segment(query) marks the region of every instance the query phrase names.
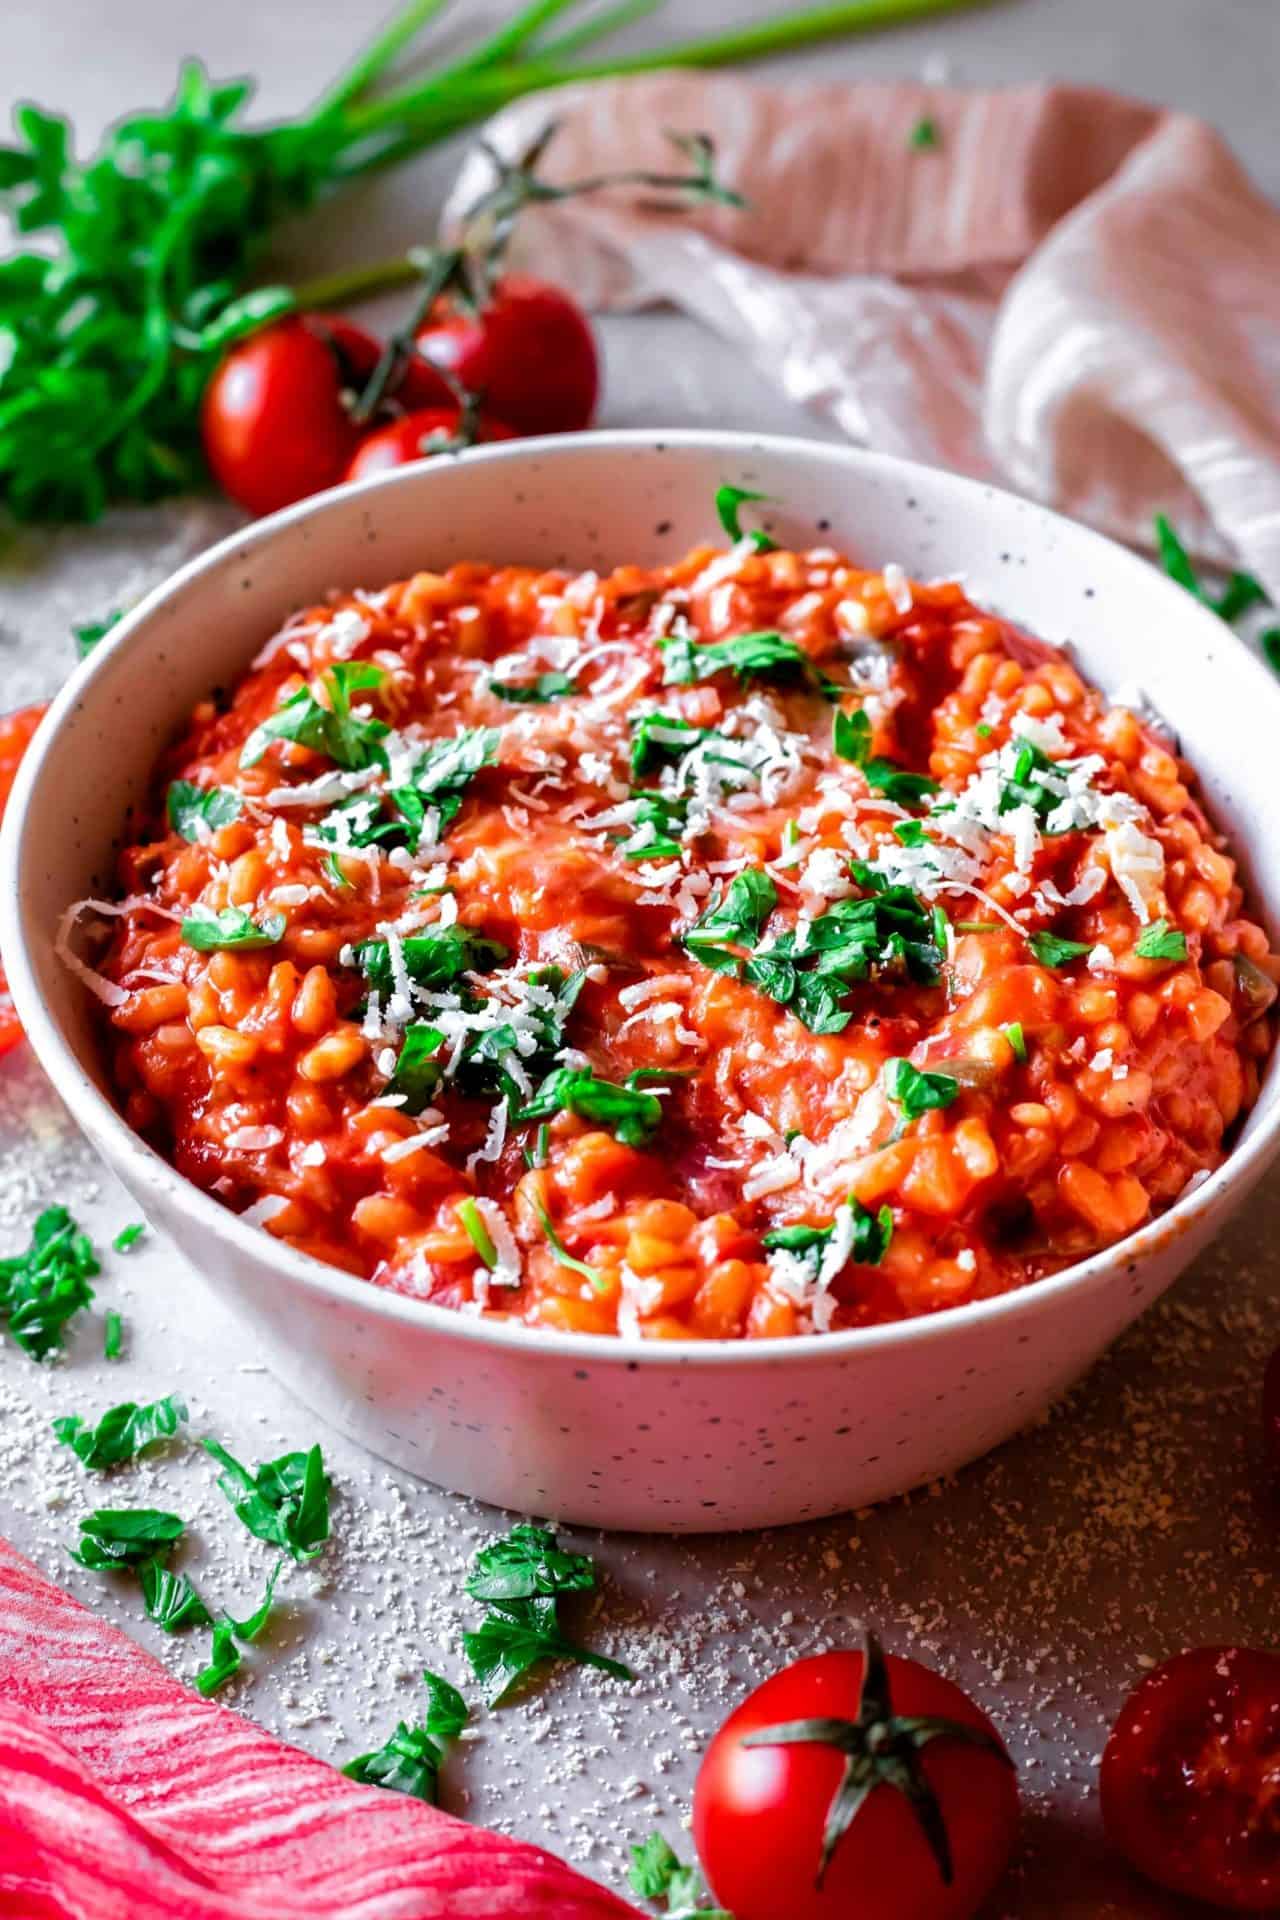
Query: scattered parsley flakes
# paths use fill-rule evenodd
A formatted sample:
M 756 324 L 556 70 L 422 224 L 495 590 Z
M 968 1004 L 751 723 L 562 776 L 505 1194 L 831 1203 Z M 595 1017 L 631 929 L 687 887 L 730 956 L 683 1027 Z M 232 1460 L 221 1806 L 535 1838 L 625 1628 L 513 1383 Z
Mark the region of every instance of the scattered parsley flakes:
M 198 843 L 218 828 L 236 819 L 242 809 L 242 797 L 236 789 L 218 786 L 204 787 L 185 780 L 175 780 L 169 786 L 166 797 L 166 815 L 171 828 L 189 843 Z
M 147 1231 L 146 1222 L 134 1222 L 123 1227 L 114 1238 L 112 1242 L 113 1249 L 120 1253 L 127 1253 L 143 1238 Z
M 1163 917 L 1144 930 L 1136 943 L 1134 951 L 1139 956 L 1147 959 L 1167 961 L 1180 961 L 1186 959 L 1188 950 L 1185 933 L 1171 927 Z
M 121 1314 L 115 1309 L 108 1309 L 104 1319 L 104 1341 L 103 1352 L 105 1360 L 114 1361 L 121 1356 L 122 1346 L 123 1324 Z
M 941 137 L 936 121 L 928 116 L 924 116 L 915 123 L 908 137 L 908 145 L 910 149 L 919 151 L 936 150 L 941 146 Z
M 561 1553 L 551 1531 L 522 1525 L 514 1528 L 506 1541 L 494 1543 L 476 1554 L 467 1582 L 467 1591 L 486 1600 L 490 1610 L 478 1629 L 463 1633 L 463 1651 L 491 1706 L 499 1706 L 522 1676 L 542 1660 L 564 1660 L 590 1665 L 623 1680 L 635 1679 L 628 1667 L 580 1646 L 564 1637 L 558 1618 L 558 1599 L 562 1592 L 583 1592 L 595 1586 L 594 1568 L 588 1556 Z M 494 1591 L 504 1585 L 527 1589 L 503 1597 Z
M 849 1258 L 861 1265 L 880 1265 L 887 1251 L 893 1235 L 893 1211 L 885 1204 L 873 1216 L 851 1193 L 843 1208 L 852 1216 L 853 1236 Z M 837 1229 L 837 1220 L 824 1227 L 796 1225 L 772 1229 L 763 1236 L 763 1245 L 767 1250 L 788 1252 L 809 1260 L 816 1270 Z
M 101 619 L 75 625 L 71 628 L 80 660 L 85 659 L 110 632 L 122 616 L 122 610 L 116 609 Z
M 938 782 L 928 776 L 901 769 L 889 760 L 871 755 L 872 727 L 867 714 L 861 709 L 850 712 L 840 709 L 834 716 L 832 745 L 836 756 L 859 767 L 871 788 L 896 804 L 912 807 L 939 790 Z
M 344 770 L 353 771 L 387 763 L 381 743 L 390 730 L 386 722 L 354 713 L 350 696 L 380 687 L 385 677 L 383 670 L 371 664 L 336 663 L 321 674 L 319 684 L 328 701 L 323 703 L 311 685 L 302 685 L 248 736 L 240 755 L 240 765 L 246 769 L 258 763 L 274 740 L 290 741 L 323 754 Z
M 417 985 L 436 991 L 451 988 L 464 973 L 489 971 L 508 958 L 508 948 L 458 921 L 404 938 L 400 943 L 406 972 Z M 355 958 L 371 988 L 385 996 L 396 990 L 389 945 L 385 938 L 361 942 L 355 949 Z
M 330 1536 L 330 1486 L 319 1445 L 283 1456 L 260 1466 L 255 1475 L 216 1441 L 206 1435 L 199 1443 L 224 1469 L 217 1482 L 244 1526 L 256 1537 L 283 1548 L 301 1563 L 316 1557 Z
M 1010 1046 L 1016 1060 L 1020 1063 L 1025 1063 L 1028 1057 L 1028 1051 L 1023 1027 L 1020 1022 L 1012 1022 L 1001 1029 Z
M 898 1106 L 904 1121 L 912 1121 L 926 1111 L 950 1107 L 960 1093 L 960 1082 L 949 1074 L 918 1069 L 906 1058 L 895 1058 L 886 1063 L 883 1073 L 883 1081 L 888 1095 Z
M 795 641 L 774 630 L 763 630 L 700 644 L 687 635 L 672 635 L 657 642 L 664 661 L 664 685 L 689 685 L 706 680 L 721 672 L 733 671 L 740 683 L 752 678 L 804 677 L 828 700 L 838 699 L 844 690 L 819 667 Z
M 204 903 L 197 902 L 180 926 L 183 943 L 199 951 L 262 949 L 276 944 L 284 934 L 288 923 L 282 913 L 267 913 L 260 922 L 255 922 L 243 907 L 233 905 L 216 912 Z
M 1058 969 L 1074 959 L 1082 957 L 1091 951 L 1090 943 L 1061 938 L 1045 930 L 1028 935 L 1028 943 L 1037 962 L 1047 968 Z
M 402 1720 L 380 1749 L 356 1757 L 342 1768 L 343 1773 L 356 1781 L 405 1794 L 433 1805 L 437 1804 L 439 1773 L 445 1754 L 444 1743 L 457 1738 L 466 1724 L 470 1713 L 459 1691 L 437 1674 L 424 1669 L 423 1678 L 429 1697 L 424 1725 L 411 1726 Z
M 630 768 L 633 776 L 640 777 L 664 760 L 678 760 L 707 736 L 708 731 L 686 721 L 678 715 L 660 710 L 653 710 L 631 718 Z
M 23 1253 L 0 1259 L 0 1317 L 7 1317 L 8 1330 L 15 1343 L 37 1360 L 60 1348 L 67 1323 L 95 1298 L 90 1280 L 102 1271 L 91 1242 L 64 1206 L 56 1206 L 41 1212 L 34 1225 L 31 1244 Z
M 80 1536 L 77 1547 L 70 1549 L 71 1557 L 87 1568 L 98 1571 L 115 1571 L 138 1567 L 166 1552 L 183 1536 L 185 1522 L 174 1513 L 155 1509 L 98 1509 L 84 1516 L 79 1522 Z
M 136 1458 L 146 1447 L 174 1435 L 188 1417 L 186 1405 L 175 1393 L 150 1403 L 124 1402 L 107 1410 L 95 1425 L 90 1425 L 79 1415 L 62 1416 L 53 1421 L 53 1430 L 59 1442 L 72 1448 L 84 1467 L 97 1472 Z
M 167 1633 L 174 1633 L 188 1628 L 210 1626 L 214 1623 L 207 1607 L 187 1574 L 171 1572 L 157 1557 L 144 1561 L 138 1569 L 145 1610 L 148 1617 Z
M 747 538 L 758 552 L 771 551 L 776 544 L 767 533 L 758 529 L 745 533 L 741 525 L 741 507 L 749 503 L 770 502 L 771 497 L 764 493 L 723 483 L 715 492 L 716 514 L 724 531 L 735 544 Z

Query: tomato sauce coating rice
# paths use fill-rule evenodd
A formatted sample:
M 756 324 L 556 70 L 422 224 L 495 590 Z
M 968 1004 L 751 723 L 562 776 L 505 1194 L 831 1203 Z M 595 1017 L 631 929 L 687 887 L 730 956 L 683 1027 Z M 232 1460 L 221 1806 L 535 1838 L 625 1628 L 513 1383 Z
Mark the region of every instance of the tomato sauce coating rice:
M 1016 1289 L 1118 1241 L 1222 1161 L 1232 1128 L 1257 1095 L 1280 964 L 1244 907 L 1234 862 L 1197 802 L 1189 769 L 1157 726 L 1088 686 L 1065 657 L 971 605 L 960 587 L 859 570 L 831 551 L 759 550 L 747 540 L 655 570 L 623 565 L 608 577 L 467 564 L 332 600 L 292 618 L 225 702 L 204 701 L 159 770 L 154 813 L 135 822 L 119 868 L 123 894 L 103 920 L 100 966 L 114 1077 L 127 1118 L 192 1180 L 291 1245 L 382 1285 L 454 1308 L 568 1330 L 660 1338 L 776 1337 L 897 1320 Z

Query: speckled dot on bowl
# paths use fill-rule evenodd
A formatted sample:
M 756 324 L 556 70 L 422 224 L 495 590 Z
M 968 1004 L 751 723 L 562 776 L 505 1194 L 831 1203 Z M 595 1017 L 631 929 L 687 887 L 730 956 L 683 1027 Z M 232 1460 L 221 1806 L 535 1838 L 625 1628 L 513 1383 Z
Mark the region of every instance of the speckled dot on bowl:
M 1216 819 L 1230 833 L 1263 903 L 1280 901 L 1280 835 L 1270 828 L 1280 693 L 1224 625 L 1131 554 L 1035 506 L 958 477 L 826 444 L 677 431 L 662 436 L 604 433 L 494 447 L 322 496 L 220 544 L 147 598 L 73 677 L 41 731 L 19 779 L 0 848 L 0 937 L 18 1010 L 42 1062 L 75 1116 L 148 1213 L 241 1315 L 249 1345 L 312 1407 L 377 1453 L 437 1483 L 509 1507 L 599 1526 L 677 1531 L 769 1526 L 870 1503 L 957 1467 L 1015 1432 L 1067 1386 L 1165 1287 L 1244 1199 L 1280 1146 L 1280 1095 L 1274 1070 L 1227 1165 L 1171 1211 L 1111 1251 L 1023 1291 L 921 1320 L 864 1331 L 757 1343 L 638 1343 L 488 1324 L 372 1287 L 284 1247 L 184 1181 L 125 1126 L 108 1094 L 91 1008 L 53 953 L 53 931 L 67 902 L 108 886 L 125 812 L 193 703 L 212 687 L 231 683 L 288 611 L 335 586 L 371 585 L 468 558 L 588 567 L 664 560 L 713 535 L 712 492 L 723 481 L 763 490 L 777 501 L 769 522 L 786 545 L 830 541 L 871 566 L 895 560 L 920 577 L 963 573 L 971 594 L 1051 641 L 1070 644 L 1083 671 L 1107 690 L 1139 684 L 1184 739 Z

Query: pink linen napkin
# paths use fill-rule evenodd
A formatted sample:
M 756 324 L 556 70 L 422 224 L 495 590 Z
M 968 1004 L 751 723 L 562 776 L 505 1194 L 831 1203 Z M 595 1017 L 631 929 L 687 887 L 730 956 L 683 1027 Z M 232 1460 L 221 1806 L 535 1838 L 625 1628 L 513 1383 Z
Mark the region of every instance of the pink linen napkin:
M 230 1709 L 200 1698 L 127 1637 L 52 1584 L 0 1539 L 0 1920 L 629 1920 L 637 1911 L 540 1849 L 472 1825 L 399 1793 L 357 1784 L 330 1766 L 283 1744 Z
M 1001 482 L 1125 538 L 1149 541 L 1153 513 L 1166 511 L 1199 553 L 1247 565 L 1280 601 L 1280 213 L 1256 191 L 1222 140 L 1205 123 L 1098 90 L 1048 86 L 985 93 L 907 84 L 783 88 L 741 78 L 669 72 L 527 97 L 491 122 L 486 138 L 510 157 L 553 117 L 561 123 L 544 170 L 555 181 L 631 166 L 672 168 L 663 129 L 706 130 L 717 142 L 719 176 L 749 198 L 746 212 L 710 207 L 672 219 L 645 207 L 643 194 L 618 191 L 531 208 L 518 225 L 512 263 L 562 281 L 595 308 L 672 301 L 745 350 L 793 399 L 821 406 L 854 440 Z M 454 219 L 489 181 L 488 163 L 478 151 L 464 164 L 446 215 Z M 937 145 L 914 147 L 911 132 L 925 118 L 937 129 Z

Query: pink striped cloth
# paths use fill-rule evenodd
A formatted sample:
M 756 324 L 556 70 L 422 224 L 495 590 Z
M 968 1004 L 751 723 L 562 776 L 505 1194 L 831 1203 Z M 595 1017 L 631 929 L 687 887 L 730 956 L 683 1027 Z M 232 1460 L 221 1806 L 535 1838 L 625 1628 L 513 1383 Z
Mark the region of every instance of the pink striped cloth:
M 560 280 L 594 307 L 673 302 L 743 349 L 794 399 L 821 407 L 854 439 L 1009 485 L 1129 539 L 1148 540 L 1154 511 L 1165 510 L 1206 557 L 1244 561 L 1280 602 L 1280 215 L 1253 187 L 1223 141 L 1202 122 L 1097 90 L 1049 86 L 985 93 L 910 84 L 800 87 L 764 85 L 733 74 L 662 73 L 535 95 L 502 112 L 485 131 L 493 146 L 512 156 L 553 116 L 561 122 L 545 167 L 555 181 L 632 166 L 673 168 L 663 129 L 706 130 L 717 142 L 720 177 L 749 198 L 746 212 L 709 208 L 673 219 L 644 208 L 645 195 L 619 193 L 531 208 L 518 225 L 513 263 Z M 488 182 L 488 164 L 478 152 L 465 165 L 448 206 L 454 219 Z M 938 144 L 914 148 L 911 133 L 927 118 Z
M 353 1783 L 332 1767 L 286 1746 L 226 1707 L 200 1699 L 132 1641 L 50 1583 L 6 1543 L 0 1540 L 0 1915 L 5 1920 L 446 1920 L 637 1920 L 635 1910 L 538 1848 L 477 1828 L 403 1795 Z

